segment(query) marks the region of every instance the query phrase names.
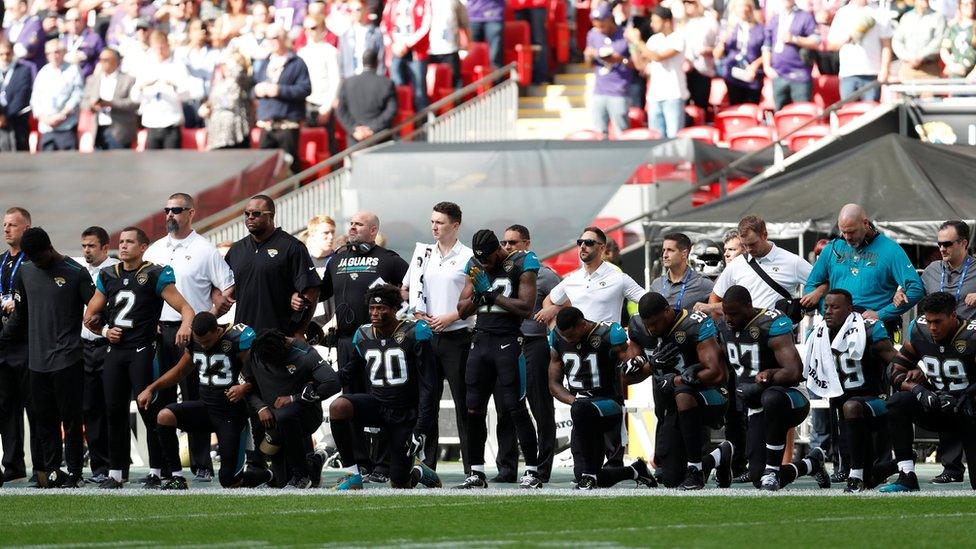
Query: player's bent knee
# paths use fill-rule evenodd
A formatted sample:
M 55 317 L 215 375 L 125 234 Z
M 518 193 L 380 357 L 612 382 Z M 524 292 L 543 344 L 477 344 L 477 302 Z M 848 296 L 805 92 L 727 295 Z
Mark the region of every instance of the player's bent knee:
M 168 408 L 163 408 L 158 414 L 156 420 L 158 425 L 170 427 L 177 427 L 177 419 L 174 413 Z
M 864 413 L 863 406 L 865 405 L 859 401 L 849 400 L 842 406 L 843 415 L 845 419 L 850 419 L 863 417 Z
M 469 407 L 467 410 L 468 415 L 478 417 L 487 415 L 487 410 L 483 408 L 473 408 Z
M 771 387 L 762 392 L 761 398 L 760 398 L 763 410 L 773 410 L 783 408 L 787 406 L 789 397 L 778 387 Z
M 683 411 L 691 409 L 698 406 L 698 404 L 695 398 L 692 394 L 685 392 L 675 393 L 675 403 L 679 411 Z
M 338 396 L 330 405 L 329 410 L 330 418 L 335 419 L 344 420 L 351 419 L 354 414 L 354 407 L 351 401 L 343 396 Z

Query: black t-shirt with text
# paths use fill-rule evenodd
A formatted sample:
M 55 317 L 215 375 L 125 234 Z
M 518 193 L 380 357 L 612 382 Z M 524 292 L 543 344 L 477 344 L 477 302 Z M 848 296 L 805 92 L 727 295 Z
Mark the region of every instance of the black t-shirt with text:
M 360 245 L 341 248 L 327 266 L 323 279 L 320 299 L 325 300 L 332 297 L 334 302 L 338 337 L 351 337 L 360 326 L 369 322 L 368 307 L 365 301 L 365 294 L 368 289 L 379 284 L 391 284 L 397 286 L 401 284 L 408 269 L 407 263 L 394 251 L 375 245 Z

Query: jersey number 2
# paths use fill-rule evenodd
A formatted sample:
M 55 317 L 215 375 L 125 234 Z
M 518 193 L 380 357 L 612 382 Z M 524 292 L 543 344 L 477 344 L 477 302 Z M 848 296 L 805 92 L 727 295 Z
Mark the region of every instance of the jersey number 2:
M 134 292 L 130 290 L 121 290 L 116 293 L 115 298 L 115 305 L 118 309 L 114 321 L 115 326 L 123 328 L 131 328 L 133 325 L 133 320 L 127 317 L 135 305 L 136 297 Z

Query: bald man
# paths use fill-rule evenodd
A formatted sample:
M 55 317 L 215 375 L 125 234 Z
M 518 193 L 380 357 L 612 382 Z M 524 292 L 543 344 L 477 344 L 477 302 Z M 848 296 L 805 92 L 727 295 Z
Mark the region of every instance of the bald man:
M 347 232 L 347 244 L 338 250 L 334 259 L 330 261 L 323 275 L 320 297 L 323 301 L 333 296 L 335 308 L 339 376 L 345 393 L 366 393 L 369 381 L 364 373 L 354 371 L 352 336 L 359 327 L 370 322 L 365 297 L 366 290 L 383 283 L 399 286 L 407 271 L 408 265 L 397 253 L 376 244 L 380 221 L 373 212 L 361 211 L 354 214 L 350 220 Z M 384 463 L 374 464 L 361 448 L 356 454 L 357 464 L 368 482 L 386 482 L 388 478 L 388 467 Z M 369 475 L 364 471 L 373 471 Z
M 853 297 L 855 308 L 864 311 L 863 316 L 868 319 L 881 320 L 890 334 L 901 328 L 901 315 L 912 308 L 924 295 L 924 287 L 915 267 L 899 244 L 879 232 L 862 207 L 856 204 L 847 204 L 842 208 L 838 217 L 838 225 L 842 238 L 833 240 L 822 251 L 807 280 L 802 301 L 804 305 L 810 306 L 820 302 L 826 289 L 821 285 L 826 282 L 831 289 L 840 288 L 849 291 Z M 895 292 L 900 287 L 905 290 L 907 301 L 897 306 L 892 303 Z

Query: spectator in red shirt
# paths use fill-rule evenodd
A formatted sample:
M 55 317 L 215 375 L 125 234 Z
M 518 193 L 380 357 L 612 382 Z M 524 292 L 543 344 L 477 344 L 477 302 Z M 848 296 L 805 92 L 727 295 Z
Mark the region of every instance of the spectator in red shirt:
M 383 12 L 382 27 L 385 43 L 390 49 L 392 53 L 390 68 L 390 75 L 395 85 L 413 85 L 414 110 L 418 112 L 427 107 L 429 101 L 426 89 L 426 75 L 429 51 L 430 11 L 430 0 L 391 0 L 386 5 Z

